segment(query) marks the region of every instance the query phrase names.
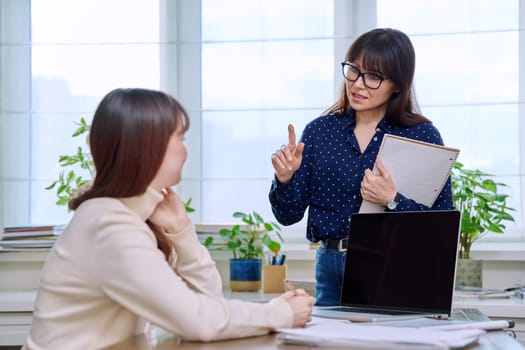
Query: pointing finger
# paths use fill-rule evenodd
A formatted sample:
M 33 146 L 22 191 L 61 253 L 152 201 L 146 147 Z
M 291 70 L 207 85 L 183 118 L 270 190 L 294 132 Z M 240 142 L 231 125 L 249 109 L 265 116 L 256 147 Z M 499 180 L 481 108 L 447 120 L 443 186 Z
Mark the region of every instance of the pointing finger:
M 296 136 L 294 128 L 295 127 L 291 124 L 289 124 L 288 127 L 288 133 L 289 141 L 289 145 L 291 145 L 295 146 L 296 142 Z

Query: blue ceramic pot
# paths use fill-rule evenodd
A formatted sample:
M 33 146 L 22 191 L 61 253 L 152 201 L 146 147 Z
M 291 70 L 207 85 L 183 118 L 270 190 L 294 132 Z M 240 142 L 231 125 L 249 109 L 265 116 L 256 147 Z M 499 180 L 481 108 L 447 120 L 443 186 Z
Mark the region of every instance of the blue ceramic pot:
M 230 259 L 230 289 L 233 291 L 258 291 L 261 287 L 262 263 L 262 259 Z

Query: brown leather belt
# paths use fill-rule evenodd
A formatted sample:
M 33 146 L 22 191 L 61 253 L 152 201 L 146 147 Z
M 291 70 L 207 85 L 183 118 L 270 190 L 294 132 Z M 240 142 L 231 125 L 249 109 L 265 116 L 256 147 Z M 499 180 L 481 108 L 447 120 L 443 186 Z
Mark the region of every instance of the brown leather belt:
M 340 252 L 346 252 L 348 244 L 348 238 L 347 238 L 339 240 L 329 239 L 322 240 L 322 245 L 327 249 L 336 249 Z

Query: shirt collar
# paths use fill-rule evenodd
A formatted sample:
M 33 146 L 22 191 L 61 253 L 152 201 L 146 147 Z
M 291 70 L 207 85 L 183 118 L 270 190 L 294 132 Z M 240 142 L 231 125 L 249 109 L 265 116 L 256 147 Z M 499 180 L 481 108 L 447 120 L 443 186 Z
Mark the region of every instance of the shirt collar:
M 120 198 L 124 205 L 134 212 L 145 222 L 151 215 L 155 209 L 158 204 L 162 201 L 164 197 L 161 193 L 154 189 L 150 187 L 148 187 L 143 195 L 136 196 L 124 198 Z
M 345 128 L 349 128 L 351 130 L 355 129 L 356 123 L 355 111 L 354 110 L 350 110 L 350 112 L 344 116 L 344 120 L 346 120 Z M 378 130 L 379 129 L 385 133 L 391 133 L 392 130 L 394 126 L 383 118 L 378 124 L 376 128 L 377 132 Z

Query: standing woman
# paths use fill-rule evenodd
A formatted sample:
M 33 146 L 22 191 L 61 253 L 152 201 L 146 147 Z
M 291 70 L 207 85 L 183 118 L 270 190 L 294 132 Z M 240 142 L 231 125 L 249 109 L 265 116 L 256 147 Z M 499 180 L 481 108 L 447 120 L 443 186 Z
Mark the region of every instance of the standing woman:
M 264 334 L 281 327 L 301 327 L 309 320 L 314 299 L 303 291 L 287 292 L 265 304 L 223 299 L 220 275 L 206 248 L 200 244 L 183 204 L 171 188 L 181 180 L 181 170 L 188 154 L 182 140 L 190 124 L 187 112 L 174 98 L 159 91 L 140 89 L 115 89 L 105 96 L 97 108 L 91 126 L 89 143 L 96 171 L 93 184 L 69 203 L 75 214 L 48 255 L 42 274 L 33 315 L 32 328 L 23 349 L 96 349 L 103 348 L 146 330 L 147 321 L 166 329 L 182 339 L 207 341 Z
M 358 212 L 363 199 L 384 206 L 386 211 L 444 210 L 453 208 L 450 178 L 431 209 L 397 192 L 395 184 L 380 160 L 376 164 L 379 171 L 377 175 L 372 173 L 380 145 L 385 134 L 391 134 L 431 143 L 444 145 L 439 132 L 428 119 L 419 113 L 413 89 L 413 80 L 415 68 L 415 52 L 408 36 L 399 30 L 391 29 L 374 29 L 358 37 L 348 50 L 341 65 L 344 79 L 339 99 L 319 117 L 310 122 L 304 129 L 300 143 L 296 144 L 294 126 L 288 125 L 288 144 L 283 146 L 272 155 L 272 164 L 276 173 L 269 196 L 275 218 L 283 225 L 289 225 L 299 222 L 308 207 L 307 236 L 308 241 L 321 243 L 316 255 L 316 305 L 339 305 L 343 274 L 345 253 L 349 231 L 349 219 L 352 213 Z

